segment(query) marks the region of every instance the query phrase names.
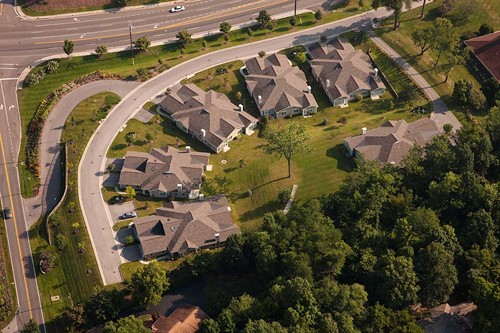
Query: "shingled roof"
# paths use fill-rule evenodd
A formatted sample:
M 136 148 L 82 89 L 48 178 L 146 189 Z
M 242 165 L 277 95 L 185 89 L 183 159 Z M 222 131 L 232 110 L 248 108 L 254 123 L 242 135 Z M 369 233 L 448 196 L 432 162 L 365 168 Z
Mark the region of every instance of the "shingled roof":
M 176 190 L 178 184 L 183 184 L 183 190 L 188 192 L 193 188 L 201 184 L 203 171 L 208 162 L 210 154 L 206 153 L 181 151 L 170 146 L 161 149 L 157 148 L 152 149 L 150 153 L 138 152 L 130 151 L 126 153 L 123 166 L 118 183 L 123 186 L 139 186 L 141 190 L 145 190 L 149 191 L 158 190 L 164 192 L 168 192 Z
M 156 215 L 136 219 L 134 223 L 144 256 L 153 255 L 160 252 L 175 253 L 207 247 L 216 243 L 215 234 L 219 234 L 219 242 L 224 242 L 229 236 L 240 232 L 239 227 L 233 223 L 228 202 L 224 195 L 220 195 L 208 198 L 202 201 L 188 202 L 180 202 L 174 201 L 167 203 L 165 207 L 156 209 Z
M 255 98 L 262 97 L 262 103 L 256 102 L 260 110 L 266 110 L 273 109 L 277 112 L 288 107 L 296 107 L 302 109 L 311 106 L 317 107 L 318 105 L 312 94 L 308 92 L 308 85 L 304 73 L 297 67 L 292 66 L 285 55 L 277 54 L 273 54 L 263 58 L 257 57 L 248 60 L 244 63 L 249 74 L 246 77 L 247 86 L 251 95 Z
M 199 331 L 201 322 L 208 318 L 208 317 L 202 309 L 196 306 L 182 304 L 171 314 L 167 317 L 161 316 L 152 324 L 152 332 L 159 333 L 195 333 Z
M 373 76 L 373 69 L 368 55 L 359 50 L 355 50 L 352 45 L 341 39 L 334 39 L 327 43 L 319 42 L 310 46 L 308 50 L 312 58 L 311 63 L 311 67 L 314 75 L 322 80 L 325 85 L 328 79 L 330 83 L 326 88 L 333 99 L 334 100 L 340 97 L 346 97 L 350 94 L 360 89 L 372 91 L 378 88 L 385 88 L 385 86 L 379 77 Z
M 226 95 L 211 90 L 206 92 L 193 84 L 186 84 L 175 88 L 161 103 L 162 107 L 170 114 L 173 119 L 181 123 L 185 127 L 192 131 L 195 135 L 202 136 L 202 130 L 206 131 L 204 139 L 214 147 L 218 147 L 221 143 L 225 141 L 235 129 L 246 127 L 252 123 L 256 123 L 257 119 L 246 112 L 240 111 L 238 106 L 232 104 Z
M 472 48 L 473 52 L 476 56 L 496 80 L 500 82 L 500 31 L 496 31 L 496 32 L 474 38 L 464 41 L 466 45 Z
M 344 141 L 352 151 L 356 151 L 362 154 L 363 158 L 369 160 L 375 160 L 385 163 L 392 163 L 398 166 L 402 166 L 403 159 L 408 153 L 411 148 L 416 144 L 422 147 L 431 141 L 434 136 L 442 133 L 435 122 L 435 121 L 429 118 L 424 118 L 408 124 L 405 120 L 392 121 L 388 121 L 378 128 L 370 130 L 363 134 L 347 138 Z

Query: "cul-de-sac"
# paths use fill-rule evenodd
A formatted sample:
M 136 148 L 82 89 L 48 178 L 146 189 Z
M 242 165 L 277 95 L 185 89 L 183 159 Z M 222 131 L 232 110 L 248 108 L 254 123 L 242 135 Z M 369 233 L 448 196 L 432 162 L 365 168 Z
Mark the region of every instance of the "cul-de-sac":
M 0 0 L 0 333 L 500 333 L 500 0 Z

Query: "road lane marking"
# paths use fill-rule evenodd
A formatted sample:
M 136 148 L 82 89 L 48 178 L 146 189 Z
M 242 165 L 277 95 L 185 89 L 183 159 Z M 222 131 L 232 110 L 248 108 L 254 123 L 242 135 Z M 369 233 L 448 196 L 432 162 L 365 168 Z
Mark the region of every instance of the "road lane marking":
M 290 0 L 279 0 L 272 3 L 265 3 L 259 6 L 247 9 L 239 10 L 235 11 L 229 10 L 211 13 L 212 14 L 204 15 L 199 18 L 185 21 L 174 24 L 168 26 L 160 27 L 155 29 L 151 29 L 139 31 L 134 31 L 134 34 L 142 34 L 159 30 L 168 29 L 174 28 L 180 26 L 187 24 L 196 23 L 202 22 L 208 19 L 221 18 L 256 10 L 257 9 L 263 8 L 282 3 L 288 2 Z M 118 37 L 126 36 L 130 35 L 127 33 L 118 34 L 103 36 L 81 38 L 80 41 L 86 41 L 95 40 Z M 55 41 L 35 42 L 35 45 L 53 44 L 57 44 L 65 42 L 62 40 Z M 251 5 L 267 1 L 265 0 L 260 0 L 260 1 L 235 7 L 235 9 L 251 6 Z
M 30 318 L 33 318 L 33 315 L 31 306 L 30 295 L 28 289 L 26 277 L 26 271 L 25 266 L 23 260 L 23 256 L 20 244 L 19 237 L 19 232 L 17 227 L 17 223 L 12 196 L 11 188 L 7 166 L 7 162 L 5 154 L 3 142 L 1 134 L 0 135 L 0 146 L 2 155 L 4 162 L 4 167 L 5 175 L 7 183 L 8 194 L 10 202 L 12 215 L 16 236 L 17 245 L 19 253 L 19 257 L 22 268 L 23 276 L 23 280 L 27 299 L 29 314 L 30 312 Z M 5 100 L 5 96 L 2 84 L 0 80 L 0 87 L 2 94 L 3 104 L 6 104 Z M 36 274 L 34 271 L 35 278 L 36 280 Z M 29 236 L 27 239 L 29 240 Z

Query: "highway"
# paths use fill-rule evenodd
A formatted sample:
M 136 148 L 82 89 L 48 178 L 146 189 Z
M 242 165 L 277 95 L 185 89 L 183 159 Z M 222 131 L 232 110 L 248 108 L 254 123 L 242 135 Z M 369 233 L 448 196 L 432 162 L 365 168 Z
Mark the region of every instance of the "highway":
M 207 33 L 216 32 L 221 21 L 226 20 L 235 26 L 254 21 L 259 11 L 266 8 L 272 15 L 293 10 L 293 0 L 205 0 L 183 1 L 187 11 L 173 14 L 168 12 L 174 3 L 162 6 L 92 13 L 87 13 L 34 19 L 21 15 L 15 6 L 15 0 L 0 0 L 0 199 L 3 206 L 12 208 L 13 218 L 6 222 L 8 240 L 18 300 L 18 310 L 14 321 L 6 328 L 5 332 L 17 332 L 32 318 L 38 322 L 42 331 L 45 332 L 44 322 L 28 235 L 29 226 L 27 216 L 32 223 L 40 213 L 33 208 L 46 199 L 40 196 L 29 201 L 30 207 L 21 196 L 19 174 L 17 169 L 21 135 L 21 128 L 16 89 L 18 78 L 26 67 L 41 58 L 62 53 L 62 44 L 65 38 L 75 40 L 75 52 L 92 52 L 97 45 L 105 44 L 108 48 L 129 46 L 129 21 L 132 26 L 133 39 L 146 35 L 154 43 L 171 41 L 179 30 L 187 29 L 193 34 L 203 32 Z M 298 9 L 315 8 L 325 4 L 325 0 L 298 0 Z M 41 192 L 52 198 L 54 194 L 42 189 Z

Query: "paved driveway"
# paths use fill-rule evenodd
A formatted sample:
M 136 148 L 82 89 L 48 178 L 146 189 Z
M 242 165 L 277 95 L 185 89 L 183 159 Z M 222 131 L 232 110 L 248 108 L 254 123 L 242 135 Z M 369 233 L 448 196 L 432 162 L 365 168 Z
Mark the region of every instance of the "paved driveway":
M 126 212 L 130 212 L 135 210 L 135 207 L 133 201 L 130 201 L 119 204 L 108 205 L 111 216 L 114 223 L 121 221 L 123 221 L 118 217 L 120 216 L 124 213 Z M 131 218 L 129 222 L 132 222 Z

